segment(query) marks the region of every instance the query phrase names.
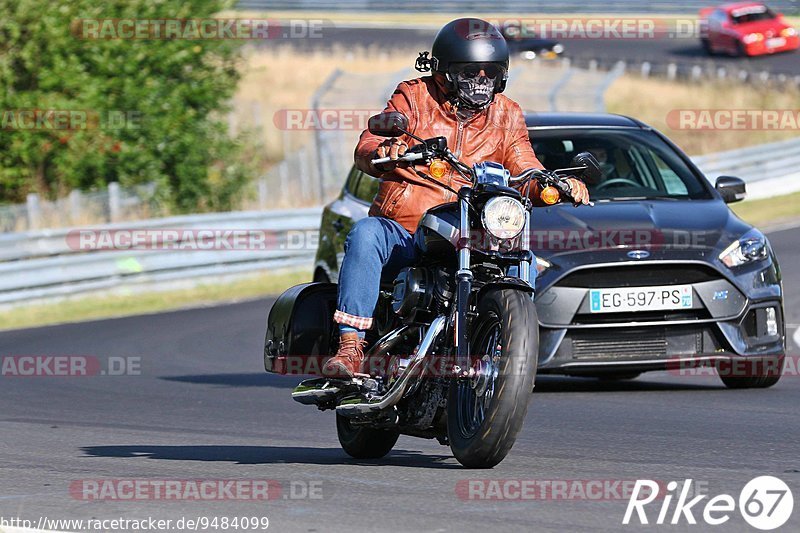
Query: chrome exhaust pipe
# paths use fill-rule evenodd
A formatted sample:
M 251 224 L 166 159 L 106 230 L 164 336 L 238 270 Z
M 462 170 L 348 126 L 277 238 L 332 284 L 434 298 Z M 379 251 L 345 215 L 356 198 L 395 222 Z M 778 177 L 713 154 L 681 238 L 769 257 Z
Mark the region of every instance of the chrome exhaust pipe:
M 336 407 L 336 412 L 347 417 L 352 417 L 381 411 L 395 405 L 401 400 L 407 389 L 411 378 L 420 368 L 434 342 L 443 330 L 446 322 L 446 316 L 439 316 L 434 319 L 424 337 L 415 356 L 404 372 L 387 393 L 382 396 L 375 397 L 366 402 L 358 403 L 345 403 Z

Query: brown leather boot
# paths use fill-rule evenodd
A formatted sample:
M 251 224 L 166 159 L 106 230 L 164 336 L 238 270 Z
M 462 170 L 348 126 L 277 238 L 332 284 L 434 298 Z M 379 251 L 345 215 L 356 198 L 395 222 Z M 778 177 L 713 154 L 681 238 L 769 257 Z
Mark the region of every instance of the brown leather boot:
M 323 374 L 328 377 L 333 377 L 352 378 L 354 374 L 360 372 L 361 366 L 364 359 L 364 349 L 367 344 L 364 340 L 359 338 L 357 333 L 344 333 L 340 338 L 339 347 L 336 355 L 327 361 L 323 368 Z

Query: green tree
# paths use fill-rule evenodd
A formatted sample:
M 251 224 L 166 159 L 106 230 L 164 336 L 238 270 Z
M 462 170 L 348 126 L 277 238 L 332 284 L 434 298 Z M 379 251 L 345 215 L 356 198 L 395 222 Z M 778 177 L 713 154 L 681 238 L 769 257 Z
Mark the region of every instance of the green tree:
M 227 105 L 238 83 L 237 63 L 241 41 L 232 39 L 150 38 L 92 38 L 89 24 L 103 19 L 132 20 L 206 19 L 230 6 L 231 0 L 122 0 L 53 2 L 49 0 L 0 0 L 0 118 L 4 122 L 0 130 L 0 201 L 19 202 L 30 192 L 59 197 L 73 188 L 98 189 L 115 180 L 125 186 L 156 182 L 160 196 L 178 211 L 227 209 L 247 180 L 248 170 L 236 161 L 240 143 L 229 136 L 226 118 Z M 85 110 L 90 118 L 86 127 L 69 129 L 28 129 L 20 126 L 18 110 Z

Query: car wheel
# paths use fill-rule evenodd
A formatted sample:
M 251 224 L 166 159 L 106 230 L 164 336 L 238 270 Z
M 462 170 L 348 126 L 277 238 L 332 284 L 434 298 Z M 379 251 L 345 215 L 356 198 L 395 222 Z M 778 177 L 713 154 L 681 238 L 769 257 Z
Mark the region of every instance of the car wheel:
M 711 55 L 711 56 L 715 55 L 714 52 L 713 48 L 711 46 L 709 39 L 701 39 L 701 41 L 702 47 L 707 55 Z
M 768 388 L 776 385 L 782 376 L 784 363 L 784 356 L 779 356 L 781 357 L 765 360 L 769 361 L 763 365 L 755 365 L 755 371 L 745 372 L 748 374 L 753 374 L 744 376 L 728 375 L 717 366 L 717 370 L 720 378 L 727 388 L 736 389 L 759 388 Z
M 742 42 L 737 42 L 736 49 L 736 55 L 739 57 L 747 57 L 747 55 L 746 48 Z

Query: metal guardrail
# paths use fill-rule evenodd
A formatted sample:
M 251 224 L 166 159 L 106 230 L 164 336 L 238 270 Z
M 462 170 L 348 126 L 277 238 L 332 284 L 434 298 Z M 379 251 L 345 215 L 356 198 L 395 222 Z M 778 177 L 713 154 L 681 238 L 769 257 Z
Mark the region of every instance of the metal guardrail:
M 223 230 L 228 229 L 266 231 L 275 237 L 268 248 L 255 250 L 209 250 L 171 251 L 167 250 L 87 251 L 70 246 L 69 235 L 74 229 L 47 230 L 0 235 L 0 306 L 19 305 L 34 300 L 58 298 L 92 291 L 124 288 L 133 290 L 189 285 L 203 279 L 237 276 L 284 267 L 310 266 L 315 251 L 306 238 L 318 230 L 321 208 L 302 209 L 259 212 L 239 212 L 181 216 L 130 223 L 122 223 L 80 228 L 112 231 L 137 229 Z M 692 158 L 712 182 L 719 175 L 738 175 L 749 184 L 749 197 L 758 198 L 800 190 L 800 138 Z M 293 232 L 307 240 L 300 245 L 293 245 L 290 241 Z
M 121 223 L 98 226 L 88 226 L 79 230 L 102 230 L 107 232 L 137 230 L 246 230 L 266 233 L 273 237 L 264 249 L 240 250 L 199 250 L 150 250 L 146 249 L 93 251 L 81 249 L 70 236 L 77 228 L 0 235 L 0 305 L 71 295 L 123 286 L 132 287 L 148 285 L 148 289 L 160 284 L 170 284 L 195 279 L 238 275 L 282 267 L 308 265 L 313 252 L 306 245 L 296 246 L 289 242 L 290 232 L 301 233 L 318 229 L 321 208 L 260 212 L 236 212 L 172 217 L 125 224 Z
M 748 186 L 748 198 L 757 199 L 800 191 L 800 138 L 784 141 L 758 145 L 740 149 L 721 152 L 692 158 L 694 162 L 712 182 L 718 175 L 733 175 L 744 179 Z

